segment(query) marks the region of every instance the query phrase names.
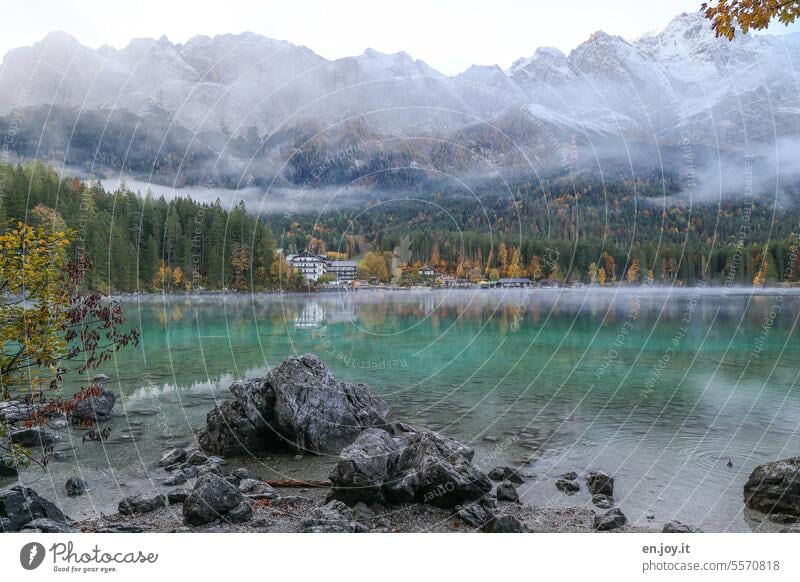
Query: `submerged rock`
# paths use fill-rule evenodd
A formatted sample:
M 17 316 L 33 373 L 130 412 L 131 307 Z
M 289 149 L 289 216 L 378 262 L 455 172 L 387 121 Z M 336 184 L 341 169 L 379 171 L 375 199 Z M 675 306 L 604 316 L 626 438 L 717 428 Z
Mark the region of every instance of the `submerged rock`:
M 55 504 L 37 494 L 33 489 L 22 485 L 16 485 L 0 494 L 0 531 L 19 531 L 23 526 L 36 519 L 44 518 L 61 523 L 67 523 L 71 521 Z
M 15 477 L 18 475 L 17 460 L 11 455 L 0 455 L 0 477 Z
M 116 397 L 114 393 L 104 385 L 95 387 L 97 393 L 77 401 L 71 413 L 73 419 L 81 422 L 86 420 L 101 421 L 109 419 L 112 415 L 114 406 L 116 401 Z
M 67 478 L 65 484 L 65 488 L 67 496 L 72 497 L 83 495 L 88 489 L 88 484 L 84 479 L 76 475 L 72 475 Z
M 784 514 L 792 516 L 800 516 L 800 456 L 767 463 L 759 466 L 752 472 L 744 486 L 744 501 L 748 508 L 767 514 Z
M 183 516 L 186 524 L 195 526 L 213 522 L 220 519 L 234 523 L 246 522 L 252 515 L 252 511 L 241 492 L 233 485 L 220 476 L 214 473 L 209 473 L 200 477 L 189 495 L 183 503 Z
M 225 454 L 241 453 L 248 448 L 287 448 L 299 453 L 335 454 L 354 441 L 363 430 L 370 427 L 385 427 L 385 420 L 389 410 L 388 404 L 365 385 L 337 381 L 330 370 L 319 357 L 313 354 L 306 354 L 297 358 L 288 358 L 263 378 L 234 382 L 230 389 L 236 399 L 235 403 L 225 403 L 210 413 L 200 439 L 201 444 L 205 450 Z
M 58 438 L 55 434 L 41 427 L 29 427 L 15 430 L 11 432 L 9 436 L 12 443 L 26 448 L 41 447 L 47 447 L 56 443 Z
M 354 443 L 343 450 L 338 464 L 331 473 L 332 497 L 352 505 L 360 501 L 368 504 L 421 502 L 444 507 L 455 507 L 481 498 L 491 491 L 492 486 L 487 476 L 472 464 L 473 450 L 460 443 L 436 432 L 421 430 L 393 436 L 381 429 L 366 429 Z

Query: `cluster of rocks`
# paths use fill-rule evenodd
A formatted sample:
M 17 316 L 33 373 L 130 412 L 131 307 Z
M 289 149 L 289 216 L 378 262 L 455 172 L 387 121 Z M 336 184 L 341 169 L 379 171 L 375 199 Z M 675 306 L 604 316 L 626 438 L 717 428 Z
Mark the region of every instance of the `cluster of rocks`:
M 173 448 L 164 454 L 158 464 L 162 468 L 169 474 L 163 481 L 164 486 L 176 486 L 185 484 L 188 480 L 196 478 L 208 473 L 223 474 L 222 468 L 225 464 L 225 460 L 219 456 L 209 455 L 196 448 Z
M 69 418 L 63 413 L 49 417 L 43 426 L 20 426 L 22 422 L 35 414 L 45 403 L 28 403 L 17 400 L 0 401 L 0 421 L 7 429 L 8 443 L 28 449 L 50 450 L 61 438 L 52 429 L 64 429 L 71 420 L 79 425 L 87 421 L 97 422 L 108 420 L 112 416 L 116 398 L 113 392 L 106 387 L 107 375 L 92 376 L 91 380 L 95 385 L 95 389 L 89 396 L 76 401 L 69 413 Z M 18 475 L 19 468 L 17 460 L 10 454 L 0 455 L 0 477 L 14 477 Z
M 609 511 L 603 514 L 596 514 L 594 520 L 594 529 L 598 531 L 608 531 L 625 526 L 628 520 L 622 511 L 618 508 L 614 508 L 614 478 L 602 471 L 590 471 L 584 477 L 587 490 L 592 497 L 592 504 L 600 509 Z M 575 472 L 569 472 L 562 475 L 556 480 L 555 485 L 558 490 L 567 495 L 574 495 L 582 489 L 578 480 L 580 476 Z

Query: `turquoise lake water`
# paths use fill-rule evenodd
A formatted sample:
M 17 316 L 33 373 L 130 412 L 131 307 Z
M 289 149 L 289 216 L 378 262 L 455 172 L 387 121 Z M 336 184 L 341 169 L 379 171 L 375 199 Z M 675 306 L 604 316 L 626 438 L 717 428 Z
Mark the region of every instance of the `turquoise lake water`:
M 344 293 L 170 297 L 149 296 L 125 301 L 127 319 L 142 329 L 141 346 L 121 352 L 105 369 L 116 392 L 123 394 L 108 442 L 80 444 L 79 434 L 65 433 L 47 474 L 31 470 L 24 475 L 37 489 L 50 490 L 77 516 L 112 510 L 123 494 L 155 489 L 163 475 L 152 467 L 166 446 L 190 443 L 215 401 L 229 398 L 227 387 L 235 377 L 261 374 L 289 355 L 315 351 L 344 379 L 368 383 L 391 404 L 394 418 L 442 431 L 477 448 L 476 461 L 485 469 L 507 462 L 537 476 L 520 489 L 526 502 L 556 506 L 589 504 L 588 496 L 565 497 L 552 484 L 559 473 L 600 468 L 616 477 L 617 502 L 632 522 L 655 527 L 671 518 L 695 524 L 708 531 L 740 531 L 759 527 L 743 512 L 742 487 L 750 471 L 759 463 L 800 453 L 799 337 L 800 296 L 786 291 L 646 290 L 632 288 L 595 290 L 367 291 Z M 90 480 L 105 484 L 80 500 L 63 499 L 63 477 L 76 467 Z

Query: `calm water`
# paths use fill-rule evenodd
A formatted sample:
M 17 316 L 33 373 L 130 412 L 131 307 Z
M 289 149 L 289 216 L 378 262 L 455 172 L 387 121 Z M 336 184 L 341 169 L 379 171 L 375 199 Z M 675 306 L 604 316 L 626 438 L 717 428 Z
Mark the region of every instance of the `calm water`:
M 565 497 L 554 489 L 553 480 L 562 472 L 601 468 L 616 477 L 618 504 L 635 523 L 658 525 L 673 518 L 699 525 L 708 531 L 745 530 L 758 526 L 742 513 L 742 485 L 755 464 L 800 453 L 800 409 L 798 324 L 800 297 L 794 294 L 682 290 L 641 292 L 630 290 L 372 292 L 144 299 L 127 303 L 128 318 L 143 329 L 141 347 L 123 352 L 105 370 L 122 396 L 109 442 L 80 444 L 80 433 L 63 433 L 59 456 L 46 474 L 29 470 L 24 479 L 57 497 L 77 516 L 113 510 L 122 495 L 153 490 L 165 474 L 152 468 L 165 446 L 190 443 L 215 400 L 228 398 L 227 386 L 236 377 L 262 373 L 288 355 L 314 351 L 326 360 L 341 378 L 366 382 L 391 403 L 394 417 L 439 430 L 475 446 L 477 461 L 487 470 L 498 463 L 512 463 L 538 477 L 522 487 L 524 500 L 551 506 L 589 504 L 588 496 Z M 293 465 L 272 458 L 249 461 L 255 466 L 291 477 L 311 470 L 326 471 L 326 458 Z M 73 501 L 63 497 L 63 476 L 74 469 L 76 459 L 83 475 L 95 485 L 90 496 Z

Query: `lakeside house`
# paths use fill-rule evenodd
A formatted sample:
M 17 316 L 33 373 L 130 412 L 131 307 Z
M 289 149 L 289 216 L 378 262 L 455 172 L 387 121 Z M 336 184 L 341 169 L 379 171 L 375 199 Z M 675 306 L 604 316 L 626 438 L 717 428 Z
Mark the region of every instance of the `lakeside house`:
M 349 283 L 355 281 L 357 274 L 357 262 L 348 260 L 332 260 L 328 262 L 327 268 L 327 272 L 335 275 L 338 282 L 345 282 Z
M 301 273 L 308 281 L 315 282 L 321 277 L 327 273 L 327 261 L 325 257 L 307 251 L 301 253 L 292 255 L 287 255 L 286 260 L 293 268 Z
M 526 288 L 530 287 L 534 284 L 532 280 L 528 278 L 500 278 L 498 281 L 499 286 L 502 288 Z
M 424 277 L 434 277 L 436 273 L 434 268 L 428 265 L 424 265 L 424 266 L 420 268 L 418 272 L 419 276 Z
M 543 279 L 538 283 L 539 288 L 560 288 L 560 284 L 559 281 L 551 279 Z

